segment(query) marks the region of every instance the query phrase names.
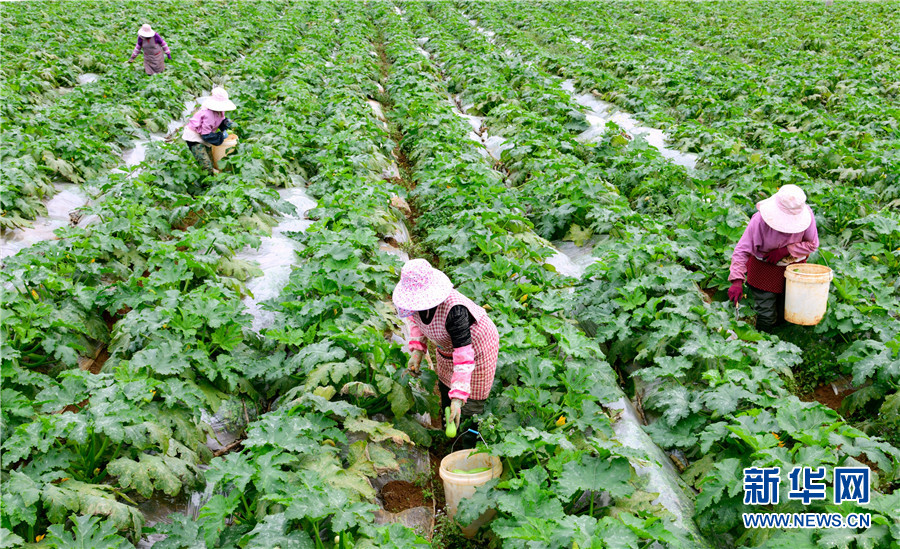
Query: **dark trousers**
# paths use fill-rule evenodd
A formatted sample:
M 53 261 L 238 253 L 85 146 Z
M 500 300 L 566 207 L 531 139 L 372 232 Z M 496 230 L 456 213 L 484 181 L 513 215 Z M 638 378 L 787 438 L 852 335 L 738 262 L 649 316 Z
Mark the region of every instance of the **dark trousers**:
M 466 419 L 484 413 L 486 400 L 478 400 L 468 399 L 461 409 L 461 425 Z M 458 433 L 458 438 L 454 447 L 454 450 L 475 448 L 478 438 L 475 434 L 467 431 Z M 449 388 L 440 381 L 438 383 L 441 399 L 441 409 L 442 419 L 445 419 L 443 415 L 446 408 L 450 406 L 451 400 L 449 396 Z M 478 431 L 478 425 L 475 421 L 469 428 Z
M 758 331 L 770 332 L 774 327 L 783 322 L 784 318 L 783 314 L 784 310 L 784 293 L 778 294 L 758 289 L 748 284 L 755 303 L 755 308 L 757 315 L 756 327 Z
M 212 158 L 210 152 L 209 147 L 202 143 L 190 142 L 186 142 L 187 146 L 201 167 L 211 174 L 213 174 L 214 167 Z

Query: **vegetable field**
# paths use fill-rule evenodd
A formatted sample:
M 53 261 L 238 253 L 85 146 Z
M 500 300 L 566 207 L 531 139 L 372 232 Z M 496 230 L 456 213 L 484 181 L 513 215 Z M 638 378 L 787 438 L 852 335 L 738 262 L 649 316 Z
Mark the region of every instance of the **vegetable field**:
M 900 9 L 896 2 L 620 2 L 2 2 L 0 221 L 2 251 L 0 548 L 355 548 L 378 547 L 629 548 L 900 548 Z M 501 335 L 496 379 L 478 426 L 480 449 L 500 459 L 504 472 L 461 502 L 454 521 L 447 517 L 437 463 L 454 449 L 431 369 L 409 375 L 407 332 L 390 299 L 404 262 L 425 257 L 486 311 Z M 815 327 L 787 325 L 767 334 L 756 330 L 752 298 L 736 307 L 726 299 L 731 254 L 757 204 L 787 183 L 802 186 L 815 213 L 821 247 L 809 260 L 834 269 L 826 317 Z M 200 168 L 180 137 L 183 124 L 216 85 L 228 89 L 240 143 L 212 176 Z M 870 514 L 868 528 L 746 528 L 743 512 Z M 151 76 L 128 61 L 140 24 L 150 22 L 173 50 L 164 73 Z M 745 505 L 744 468 L 781 468 L 780 500 L 767 506 Z M 832 503 L 834 467 L 869 467 L 870 501 Z M 828 497 L 805 504 L 787 496 L 793 467 L 825 468 Z M 411 507 L 394 513 L 385 487 L 402 481 Z M 490 509 L 496 515 L 470 540 L 459 529 Z

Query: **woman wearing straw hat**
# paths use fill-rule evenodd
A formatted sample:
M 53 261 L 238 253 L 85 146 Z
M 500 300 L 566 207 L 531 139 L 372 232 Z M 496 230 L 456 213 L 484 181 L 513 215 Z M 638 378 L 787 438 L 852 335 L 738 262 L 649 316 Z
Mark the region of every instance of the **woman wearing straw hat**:
M 745 277 L 756 305 L 758 331 L 769 331 L 783 320 L 785 281 L 785 268 L 791 263 L 802 262 L 819 247 L 819 243 L 814 214 L 807 204 L 804 192 L 797 185 L 785 185 L 774 195 L 757 203 L 758 212 L 752 216 L 732 255 L 729 279 L 732 283 L 728 293 L 729 299 L 737 305 L 741 297 Z
M 401 272 L 401 278 L 393 292 L 393 301 L 401 316 L 408 322 L 411 336 L 409 346 L 412 353 L 408 366 L 412 375 L 418 375 L 420 364 L 429 342 L 435 343 L 437 360 L 436 366 L 443 408 L 451 407 L 450 420 L 459 425 L 461 417 L 483 413 L 484 405 L 492 386 L 496 368 L 499 348 L 498 331 L 484 309 L 454 289 L 451 281 L 443 272 L 434 268 L 425 259 L 413 259 L 406 263 Z M 474 447 L 474 437 L 468 443 Z
M 135 58 L 143 48 L 144 68 L 147 75 L 151 75 L 163 72 L 165 69 L 164 54 L 171 61 L 171 53 L 169 47 L 161 36 L 151 28 L 150 24 L 145 24 L 138 30 L 138 36 L 136 45 L 128 63 L 134 62 Z
M 234 127 L 233 123 L 225 116 L 224 112 L 236 110 L 236 106 L 229 98 L 227 92 L 222 88 L 218 87 L 213 89 L 210 96 L 203 103 L 203 107 L 186 124 L 182 137 L 199 164 L 211 174 L 218 173 L 214 166 L 212 157 L 210 153 L 210 147 L 221 145 L 227 137 L 227 129 Z

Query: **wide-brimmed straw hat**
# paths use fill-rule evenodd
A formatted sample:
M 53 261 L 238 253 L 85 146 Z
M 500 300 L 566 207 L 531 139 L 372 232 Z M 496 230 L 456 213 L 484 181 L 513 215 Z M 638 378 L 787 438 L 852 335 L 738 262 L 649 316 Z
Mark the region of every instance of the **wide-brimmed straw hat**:
M 448 298 L 453 288 L 453 284 L 447 276 L 439 270 L 432 267 L 426 259 L 414 259 L 407 262 L 402 268 L 400 281 L 396 286 L 392 295 L 394 304 L 400 309 L 415 311 L 426 311 L 440 304 Z
M 215 111 L 232 111 L 236 109 L 235 105 L 231 100 L 230 102 L 228 94 L 222 87 L 217 87 L 212 90 L 210 96 L 203 103 L 203 107 Z
M 147 38 L 151 38 L 155 36 L 156 32 L 153 30 L 149 24 L 145 24 L 141 26 L 138 32 L 139 36 Z
M 800 233 L 805 231 L 810 225 L 812 221 L 812 213 L 806 202 L 806 196 L 802 189 L 796 185 L 788 184 L 780 188 L 776 194 L 757 203 L 757 207 L 765 223 L 777 231 L 790 234 Z

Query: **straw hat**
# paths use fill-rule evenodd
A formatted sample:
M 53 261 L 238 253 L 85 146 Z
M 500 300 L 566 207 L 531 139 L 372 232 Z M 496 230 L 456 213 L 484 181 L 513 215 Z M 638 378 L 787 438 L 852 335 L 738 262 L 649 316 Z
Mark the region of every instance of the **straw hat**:
M 423 311 L 431 309 L 446 300 L 453 288 L 453 284 L 447 276 L 439 270 L 432 267 L 426 259 L 414 259 L 407 262 L 402 268 L 400 281 L 395 288 L 392 295 L 394 304 L 400 309 L 404 309 L 412 311 Z
M 228 94 L 222 87 L 217 87 L 212 90 L 210 96 L 203 103 L 203 107 L 215 111 L 232 111 L 236 109 L 235 105 L 231 100 L 230 102 Z
M 765 223 L 777 231 L 790 234 L 801 233 L 809 227 L 812 221 L 812 211 L 806 204 L 806 194 L 796 185 L 789 184 L 781 187 L 777 193 L 769 198 L 757 203 L 757 207 Z
M 156 32 L 152 30 L 151 25 L 147 24 L 143 24 L 138 32 L 139 36 L 147 38 L 151 38 L 155 36 Z

